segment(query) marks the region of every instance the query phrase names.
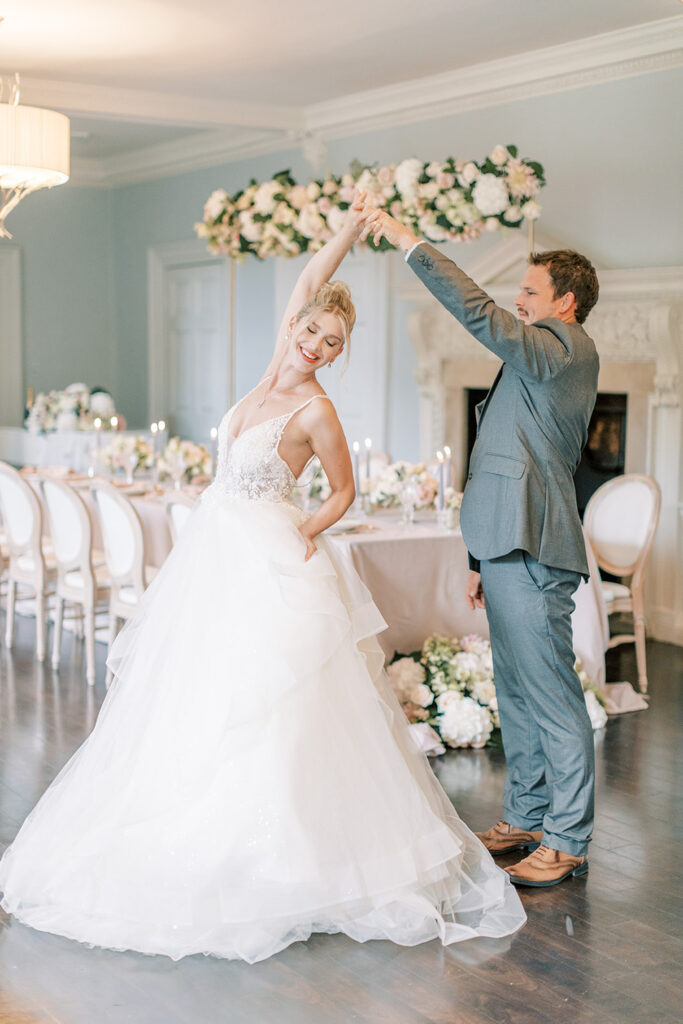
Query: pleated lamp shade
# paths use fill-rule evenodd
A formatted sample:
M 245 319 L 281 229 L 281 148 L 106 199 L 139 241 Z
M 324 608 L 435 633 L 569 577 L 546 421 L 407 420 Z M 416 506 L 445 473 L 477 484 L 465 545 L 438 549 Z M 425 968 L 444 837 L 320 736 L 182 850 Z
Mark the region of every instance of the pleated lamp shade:
M 57 112 L 37 107 L 0 103 L 0 188 L 4 189 L 49 187 L 64 183 L 68 180 L 70 172 L 70 127 L 69 118 Z

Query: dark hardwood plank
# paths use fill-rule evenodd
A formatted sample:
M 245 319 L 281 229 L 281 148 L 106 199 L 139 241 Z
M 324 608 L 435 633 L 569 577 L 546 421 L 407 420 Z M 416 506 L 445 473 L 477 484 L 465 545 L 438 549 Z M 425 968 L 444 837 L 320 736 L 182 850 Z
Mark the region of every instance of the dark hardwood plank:
M 175 963 L 165 958 L 93 949 L 26 928 L 0 913 L 0 1024 L 323 1024 L 671 1024 L 679 1020 L 683 954 L 682 785 L 683 649 L 650 641 L 648 651 L 651 698 L 649 711 L 612 720 L 596 744 L 598 773 L 597 820 L 588 876 L 546 891 L 521 890 L 529 921 L 518 935 L 503 943 L 480 940 L 445 948 L 434 942 L 410 949 L 383 942 L 357 944 L 341 936 L 315 936 L 256 966 L 198 956 Z M 0 645 L 0 850 L 11 841 L 27 812 L 92 727 L 104 693 L 102 648 L 98 647 L 98 682 L 94 689 L 84 685 L 81 644 L 72 641 L 59 675 L 33 661 L 31 622 L 20 621 L 16 650 L 11 655 Z M 499 815 L 505 763 L 500 750 L 449 752 L 434 768 L 464 820 L 475 829 L 489 826 Z M 609 653 L 610 679 L 635 679 L 634 652 L 625 647 Z

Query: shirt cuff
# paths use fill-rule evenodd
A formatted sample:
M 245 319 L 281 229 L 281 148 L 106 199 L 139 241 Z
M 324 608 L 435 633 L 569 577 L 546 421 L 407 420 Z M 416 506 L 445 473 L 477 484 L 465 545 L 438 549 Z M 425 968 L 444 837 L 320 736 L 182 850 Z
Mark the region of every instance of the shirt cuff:
M 419 240 L 418 242 L 414 243 L 411 247 L 406 253 L 404 259 L 407 262 L 410 256 L 416 248 L 418 246 L 422 244 L 424 240 Z

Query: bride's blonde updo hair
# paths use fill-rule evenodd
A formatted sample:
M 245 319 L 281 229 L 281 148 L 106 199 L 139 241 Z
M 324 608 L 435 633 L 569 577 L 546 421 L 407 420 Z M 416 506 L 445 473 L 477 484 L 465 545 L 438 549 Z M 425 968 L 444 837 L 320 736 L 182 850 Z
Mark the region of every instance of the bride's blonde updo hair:
M 346 356 L 347 362 L 350 354 L 350 336 L 356 321 L 356 312 L 351 297 L 351 293 L 347 284 L 339 280 L 325 283 L 300 309 L 295 318 L 297 322 L 313 317 L 317 311 L 323 311 L 335 314 L 341 322 L 344 345 L 346 349 Z

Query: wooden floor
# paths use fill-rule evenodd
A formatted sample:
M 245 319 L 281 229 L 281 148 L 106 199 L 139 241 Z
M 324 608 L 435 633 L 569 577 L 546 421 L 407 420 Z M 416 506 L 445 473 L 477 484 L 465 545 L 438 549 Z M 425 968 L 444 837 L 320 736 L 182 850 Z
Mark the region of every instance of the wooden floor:
M 197 956 L 175 963 L 166 958 L 108 952 L 33 931 L 0 914 L 0 1021 L 4 1024 L 59 1022 L 66 1024 L 450 1024 L 655 1024 L 672 1024 L 683 1019 L 683 771 L 683 649 L 651 642 L 648 649 L 651 709 L 612 720 L 596 740 L 598 771 L 598 813 L 588 876 L 551 889 L 522 892 L 529 924 L 509 942 L 473 941 L 444 949 L 436 942 L 409 949 L 378 941 L 361 945 L 339 936 L 318 936 L 255 966 Z M 4 849 L 46 785 L 91 729 L 103 695 L 101 649 L 95 691 L 84 685 L 81 646 L 76 642 L 59 675 L 33 661 L 31 624 L 23 621 L 13 655 L 0 648 L 0 846 Z M 464 820 L 476 830 L 493 824 L 499 811 L 505 764 L 499 751 L 451 752 L 434 767 Z M 635 679 L 634 660 L 629 647 L 610 654 L 609 679 Z

